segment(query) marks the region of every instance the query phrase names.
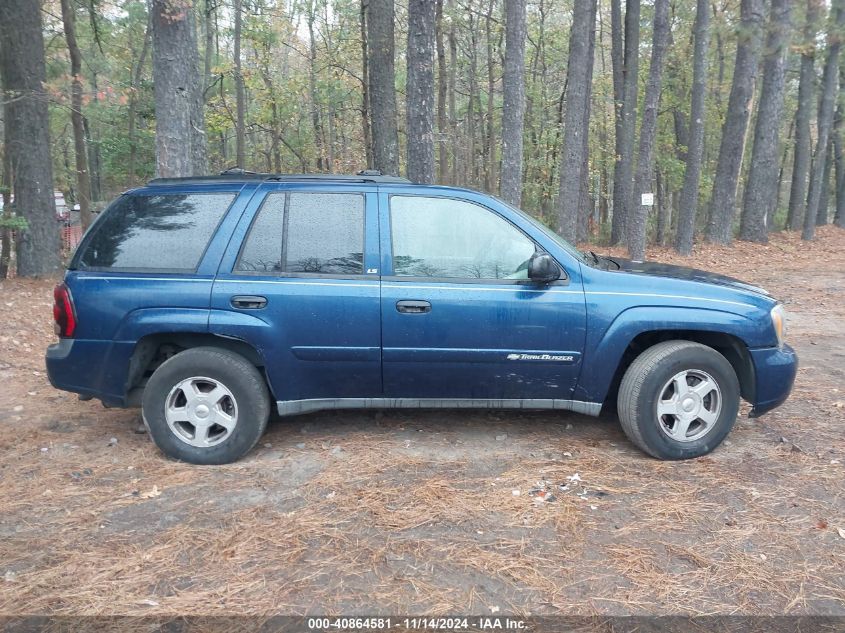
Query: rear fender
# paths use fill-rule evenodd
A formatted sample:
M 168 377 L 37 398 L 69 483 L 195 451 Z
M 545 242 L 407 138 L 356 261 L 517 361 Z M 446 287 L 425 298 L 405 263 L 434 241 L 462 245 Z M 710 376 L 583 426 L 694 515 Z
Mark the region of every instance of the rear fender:
M 130 341 L 134 342 L 146 336 L 166 332 L 208 332 L 209 309 L 179 308 L 172 308 L 154 307 L 134 310 L 127 315 L 118 326 L 114 337 L 115 341 Z

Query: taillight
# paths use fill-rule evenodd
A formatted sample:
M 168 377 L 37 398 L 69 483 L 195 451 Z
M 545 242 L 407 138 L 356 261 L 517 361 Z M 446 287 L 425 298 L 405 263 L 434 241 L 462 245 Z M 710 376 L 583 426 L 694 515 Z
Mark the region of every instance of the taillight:
M 57 335 L 63 338 L 70 338 L 74 336 L 76 325 L 76 317 L 72 300 L 69 290 L 64 284 L 58 284 L 54 290 L 54 298 L 53 315 L 55 323 L 55 330 Z

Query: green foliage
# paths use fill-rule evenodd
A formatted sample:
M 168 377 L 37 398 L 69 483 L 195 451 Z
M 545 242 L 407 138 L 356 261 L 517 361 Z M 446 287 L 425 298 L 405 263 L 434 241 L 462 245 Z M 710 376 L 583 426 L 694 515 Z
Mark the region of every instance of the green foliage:
M 23 231 L 28 228 L 28 224 L 25 218 L 21 216 L 14 216 L 7 214 L 0 215 L 0 229 L 6 229 L 16 231 Z
M 352 172 L 365 167 L 360 0 L 243 0 L 241 55 L 246 96 L 247 170 L 315 171 L 320 157 L 335 171 Z M 83 54 L 84 113 L 88 124 L 89 157 L 97 158 L 104 199 L 155 174 L 155 113 L 151 47 L 144 48 L 148 6 L 146 0 L 97 0 L 75 3 L 77 34 Z M 446 129 L 435 128 L 435 140 L 445 140 L 447 171 L 439 177 L 443 183 L 497 191 L 501 142 L 504 0 L 443 0 L 442 35 L 450 94 Z M 573 0 L 536 0 L 528 4 L 525 80 L 526 106 L 523 177 L 523 208 L 549 224 L 555 226 L 562 137 L 560 119 L 567 68 Z M 232 0 L 194 0 L 199 46 L 199 71 L 204 74 L 206 59 L 211 71 L 204 78 L 209 169 L 215 171 L 234 164 L 235 114 Z M 694 3 L 671 2 L 672 31 L 662 88 L 655 149 L 655 169 L 668 196 L 681 188 L 685 168 L 683 130 L 689 120 Z M 611 56 L 610 3 L 600 1 L 589 128 L 589 195 L 608 218 L 615 159 L 614 101 Z M 713 3 L 705 125 L 705 151 L 699 217 L 703 221 L 712 185 L 738 41 L 748 36 L 739 28 L 739 0 Z M 45 11 L 46 52 L 55 184 L 71 201 L 76 181 L 69 104 L 69 64 L 58 11 Z M 407 2 L 396 2 L 396 86 L 400 144 L 404 158 L 407 19 Z M 640 26 L 640 107 L 649 68 L 654 2 L 643 2 Z M 795 103 L 797 68 L 790 64 L 781 137 L 786 138 Z M 796 9 L 793 60 L 800 51 L 803 9 Z M 744 180 L 751 144 L 747 141 L 740 189 Z M 606 233 L 606 224 L 594 227 L 597 240 Z M 308 27 L 309 17 L 313 20 L 314 56 Z M 488 68 L 493 72 L 493 90 L 488 88 Z M 450 53 L 450 35 L 454 36 L 455 58 Z M 812 44 L 822 49 L 823 38 Z

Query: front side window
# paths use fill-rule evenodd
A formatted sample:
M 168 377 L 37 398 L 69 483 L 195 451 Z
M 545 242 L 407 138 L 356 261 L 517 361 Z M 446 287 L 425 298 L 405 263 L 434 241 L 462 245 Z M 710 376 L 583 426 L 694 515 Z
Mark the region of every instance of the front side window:
M 332 193 L 294 193 L 276 192 L 267 196 L 253 223 L 235 269 L 239 272 L 306 273 L 337 275 L 354 275 L 363 273 L 364 230 L 364 196 L 360 194 Z
M 192 272 L 196 269 L 205 250 L 219 223 L 237 195 L 233 193 L 208 194 L 125 195 L 118 199 L 92 229 L 92 233 L 76 260 L 76 267 L 85 270 L 148 270 L 178 272 Z
M 443 278 L 502 279 L 528 279 L 528 261 L 535 253 L 535 243 L 506 220 L 488 209 L 466 201 L 443 198 L 408 196 L 391 196 L 390 203 L 394 275 L 401 276 Z

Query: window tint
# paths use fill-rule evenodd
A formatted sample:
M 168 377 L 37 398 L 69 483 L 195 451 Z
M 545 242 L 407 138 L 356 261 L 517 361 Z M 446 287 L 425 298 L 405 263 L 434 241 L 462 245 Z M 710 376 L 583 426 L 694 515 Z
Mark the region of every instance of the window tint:
M 140 196 L 123 196 L 114 203 L 96 225 L 93 233 L 78 261 L 78 267 L 85 269 L 144 269 L 180 272 L 195 270 L 217 226 L 236 196 L 231 193 L 219 194 L 195 194 Z
M 246 243 L 243 248 L 236 267 L 236 271 L 271 272 L 278 272 L 282 270 L 281 259 L 285 198 L 285 193 L 274 193 L 268 195 L 262 205 L 250 229 Z
M 392 196 L 390 200 L 394 274 L 402 276 L 493 279 L 528 279 L 528 262 L 536 250 L 534 243 L 511 224 L 493 212 L 475 204 L 452 199 L 402 196 Z
M 364 196 L 360 194 L 312 193 L 275 193 L 268 195 L 254 222 L 236 267 L 236 271 L 336 274 L 363 274 L 364 223 Z

